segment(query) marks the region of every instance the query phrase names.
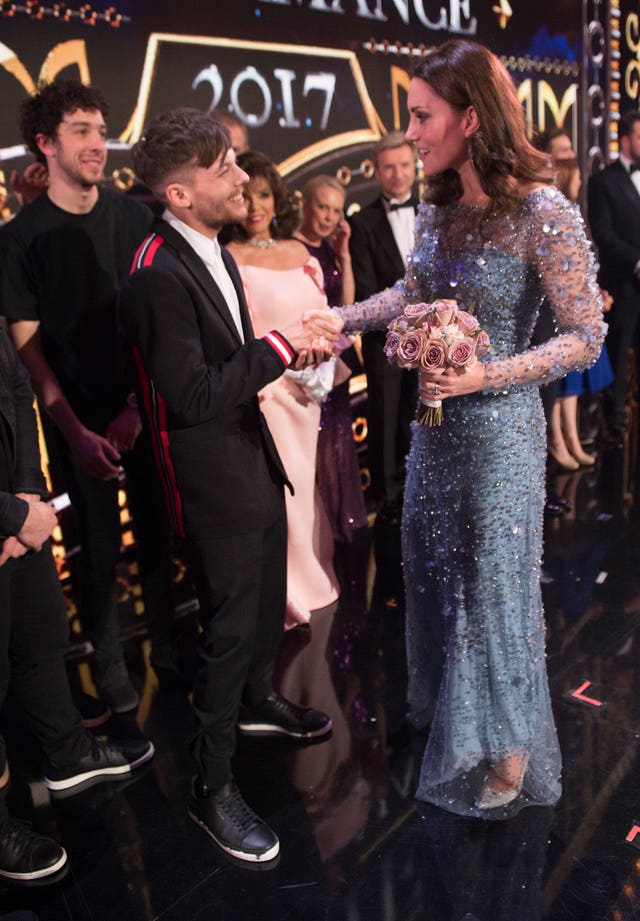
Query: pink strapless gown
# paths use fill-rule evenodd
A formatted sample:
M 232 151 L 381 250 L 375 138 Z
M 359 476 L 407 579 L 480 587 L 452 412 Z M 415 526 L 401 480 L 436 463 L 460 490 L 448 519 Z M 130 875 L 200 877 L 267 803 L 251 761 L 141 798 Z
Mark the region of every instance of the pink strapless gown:
M 261 406 L 295 493 L 294 497 L 285 489 L 288 529 L 287 579 L 288 583 L 287 628 L 308 621 L 311 612 L 334 602 L 339 594 L 339 587 L 333 566 L 333 541 L 331 529 L 316 483 L 316 459 L 321 407 L 308 397 L 300 385 L 284 375 L 269 385 L 260 394 Z M 289 270 L 277 270 L 244 265 L 239 267 L 256 336 L 261 336 L 273 329 L 281 330 L 306 310 L 327 307 L 327 301 L 322 286 L 322 272 L 316 259 L 311 257 L 304 266 Z

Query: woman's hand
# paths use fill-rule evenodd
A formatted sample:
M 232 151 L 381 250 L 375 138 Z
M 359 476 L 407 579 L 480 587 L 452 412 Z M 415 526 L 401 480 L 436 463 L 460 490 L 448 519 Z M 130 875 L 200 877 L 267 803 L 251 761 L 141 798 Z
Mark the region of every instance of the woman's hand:
M 351 227 L 344 217 L 338 224 L 332 236 L 332 243 L 335 254 L 343 262 L 350 258 L 349 245 L 349 239 L 351 235 Z
M 449 368 L 441 373 L 419 371 L 419 388 L 420 396 L 423 401 L 443 400 L 450 397 L 476 392 L 483 389 L 485 381 L 485 365 L 478 360 L 472 368 Z

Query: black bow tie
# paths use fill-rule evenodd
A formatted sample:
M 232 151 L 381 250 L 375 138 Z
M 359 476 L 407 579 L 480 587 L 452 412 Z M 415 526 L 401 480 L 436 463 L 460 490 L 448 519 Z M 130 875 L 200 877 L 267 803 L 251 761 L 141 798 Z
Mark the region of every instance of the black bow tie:
M 387 211 L 389 212 L 397 210 L 404 208 L 414 208 L 413 204 L 410 199 L 402 203 L 398 202 L 391 203 L 388 199 L 386 199 L 387 205 Z
M 636 171 L 640 169 L 640 164 L 632 163 L 631 163 L 629 167 L 629 173 L 632 174 Z

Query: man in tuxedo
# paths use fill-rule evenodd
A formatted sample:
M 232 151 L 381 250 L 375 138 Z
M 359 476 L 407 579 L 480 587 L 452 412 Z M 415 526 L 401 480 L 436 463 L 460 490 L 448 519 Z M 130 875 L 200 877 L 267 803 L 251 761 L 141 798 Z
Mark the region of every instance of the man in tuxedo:
M 620 158 L 591 177 L 588 186 L 588 217 L 593 238 L 598 248 L 600 267 L 599 281 L 602 288 L 610 292 L 613 298 L 613 305 L 608 316 L 609 328 L 606 343 L 616 379 L 605 393 L 605 409 L 611 437 L 619 441 L 624 433 L 625 421 L 625 400 L 627 385 L 627 358 L 629 348 L 633 348 L 638 358 L 637 338 L 640 315 L 640 112 L 629 112 L 619 122 Z
M 350 249 L 356 289 L 356 300 L 361 300 L 392 285 L 404 275 L 407 257 L 413 246 L 415 215 L 418 200 L 412 193 L 416 170 L 415 152 L 401 131 L 388 134 L 379 141 L 373 152 L 375 175 L 381 190 L 381 195 L 354 216 L 351 221 Z M 404 463 L 410 441 L 410 423 L 415 413 L 417 397 L 417 372 L 393 367 L 384 354 L 385 331 L 375 331 L 363 335 L 362 349 L 368 387 L 368 457 L 372 483 L 372 491 L 378 505 L 379 520 L 393 525 L 399 521 L 404 479 Z
M 197 770 L 189 806 L 190 815 L 226 853 L 245 861 L 271 861 L 279 852 L 279 842 L 273 831 L 246 805 L 232 778 L 230 761 L 235 747 L 236 726 L 245 733 L 308 739 L 328 734 L 332 722 L 326 714 L 290 703 L 273 690 L 274 657 L 283 630 L 286 601 L 286 521 L 284 501 L 285 472 L 258 403 L 258 392 L 293 364 L 299 367 L 312 355 L 322 356 L 336 339 L 342 324 L 330 310 L 310 312 L 287 328 L 254 338 L 242 284 L 233 259 L 220 247 L 216 236 L 224 224 L 243 220 L 248 215 L 242 190 L 249 177 L 237 165 L 228 133 L 212 116 L 193 109 L 177 109 L 155 118 L 134 150 L 135 171 L 165 206 L 164 217 L 156 222 L 137 254 L 130 280 L 121 297 L 121 316 L 137 362 L 143 421 L 151 434 L 173 531 L 182 537 L 200 602 L 200 667 L 192 698 L 198 725 L 192 748 Z

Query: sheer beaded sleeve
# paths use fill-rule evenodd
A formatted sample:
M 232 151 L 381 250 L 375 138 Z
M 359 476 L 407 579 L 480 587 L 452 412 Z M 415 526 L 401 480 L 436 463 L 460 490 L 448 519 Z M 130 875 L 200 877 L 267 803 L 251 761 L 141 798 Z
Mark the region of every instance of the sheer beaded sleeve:
M 485 389 L 496 390 L 508 385 L 532 382 L 540 383 L 562 377 L 570 371 L 584 369 L 595 362 L 600 352 L 606 327 L 602 319 L 602 303 L 596 279 L 596 264 L 578 209 L 553 188 L 544 188 L 527 197 L 531 207 L 526 215 L 529 220 L 526 260 L 537 273 L 552 309 L 559 334 L 538 347 L 494 361 L 487 361 Z
M 333 308 L 339 315 L 344 323 L 344 333 L 363 333 L 378 329 L 384 329 L 394 317 L 401 313 L 408 299 L 406 295 L 404 279 L 392 287 L 384 290 L 363 301 L 348 306 Z

